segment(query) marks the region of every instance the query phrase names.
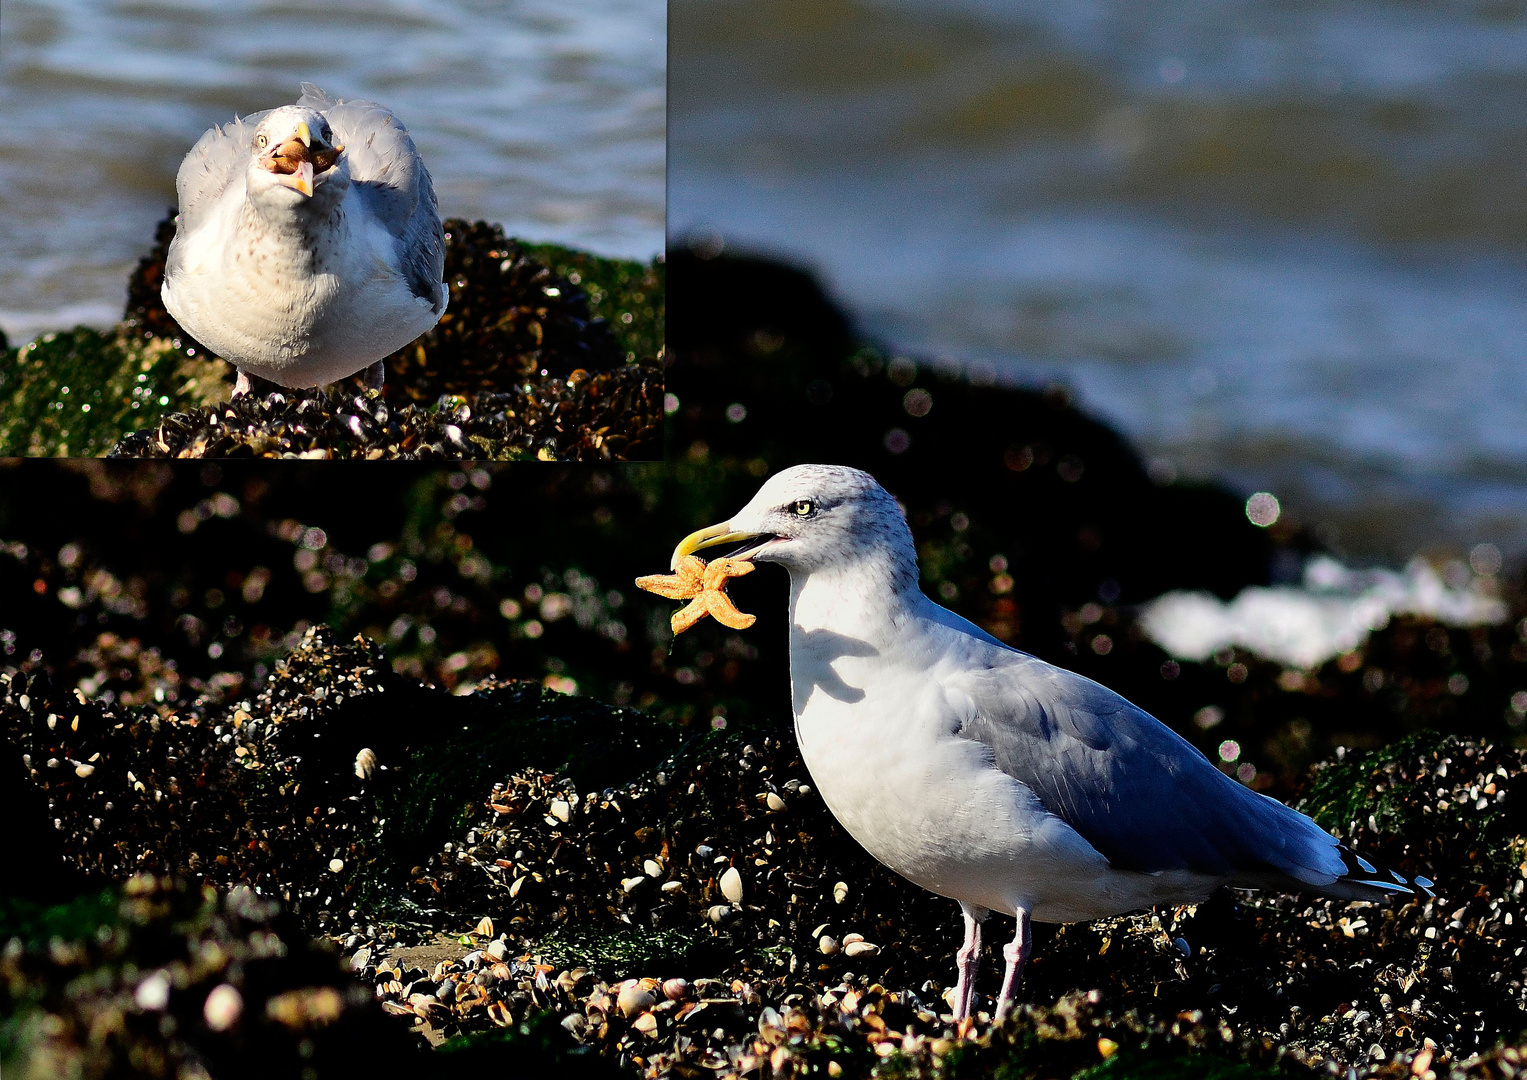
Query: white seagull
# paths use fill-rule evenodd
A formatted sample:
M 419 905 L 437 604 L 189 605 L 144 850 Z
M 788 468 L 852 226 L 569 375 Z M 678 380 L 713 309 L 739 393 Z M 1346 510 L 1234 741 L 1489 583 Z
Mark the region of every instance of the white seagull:
M 384 375 L 382 359 L 437 324 L 449 294 L 443 282 L 444 237 L 431 180 L 406 130 L 389 109 L 368 101 L 339 102 L 308 82 L 296 104 L 258 113 L 206 131 L 179 169 L 177 230 L 167 257 L 162 295 L 167 311 L 198 341 L 235 365 L 239 375 L 235 394 L 248 392 L 250 372 L 288 387 L 321 386 L 366 368 L 368 384 L 380 388 Z
M 922 594 L 912 533 L 896 500 L 865 472 L 845 467 L 803 464 L 775 474 L 731 520 L 693 533 L 677 546 L 673 562 L 704 548 L 742 543 L 732 557 L 782 564 L 790 573 L 790 663 L 796 730 L 804 762 L 830 810 L 850 834 L 878 860 L 913 883 L 959 902 L 966 924 L 952 1009 L 957 1020 L 971 1014 L 982 921 L 992 910 L 1016 917 L 1016 935 L 1003 949 L 1006 967 L 996 1014 L 999 1022 L 1010 1010 L 1031 944 L 1030 922 L 1081 922 L 1164 904 L 1198 902 L 1219 886 L 1305 890 L 1336 898 L 1375 900 L 1398 894 L 1430 894 L 1431 882 L 1375 867 L 1305 816 L 1225 776 L 1197 749 L 1141 709 L 1098 683 L 1013 649 Z

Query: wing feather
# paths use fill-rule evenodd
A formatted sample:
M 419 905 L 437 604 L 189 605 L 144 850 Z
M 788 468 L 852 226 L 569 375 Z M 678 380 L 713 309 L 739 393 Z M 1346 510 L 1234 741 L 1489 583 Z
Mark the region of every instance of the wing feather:
M 1201 752 L 1150 715 L 1100 684 L 1022 653 L 992 649 L 989 666 L 953 674 L 946 683 L 957 735 L 987 745 L 997 766 L 1032 789 L 1046 809 L 1067 823 L 1117 867 L 1141 871 L 1186 870 L 1229 877 L 1275 871 L 1315 886 L 1328 885 L 1346 871 L 1334 839 L 1307 817 L 1236 782 L 1216 768 Z
M 370 101 L 337 101 L 311 83 L 302 83 L 303 93 L 296 104 L 316 109 L 328 119 L 348 158 L 352 188 L 349 197 L 362 204 L 393 239 L 405 278 L 413 294 L 429 301 L 439 311 L 443 310 L 447 290 L 442 287 L 444 260 L 444 236 L 432 181 L 405 127 L 388 108 Z

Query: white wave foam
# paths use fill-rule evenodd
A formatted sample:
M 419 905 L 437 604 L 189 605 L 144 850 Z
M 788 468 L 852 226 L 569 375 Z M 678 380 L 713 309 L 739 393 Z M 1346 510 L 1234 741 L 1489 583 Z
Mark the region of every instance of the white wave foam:
M 1371 632 L 1383 628 L 1394 614 L 1426 615 L 1451 625 L 1475 625 L 1502 622 L 1507 616 L 1506 604 L 1474 587 L 1453 588 L 1426 560 L 1415 558 L 1400 572 L 1385 569 L 1355 570 L 1321 555 L 1307 562 L 1302 586 L 1249 587 L 1228 603 L 1206 592 L 1175 591 L 1161 596 L 1143 606 L 1140 619 L 1147 635 L 1173 657 L 1201 662 L 1227 646 L 1242 647 L 1260 656 L 1300 668 L 1312 668 L 1363 643 Z

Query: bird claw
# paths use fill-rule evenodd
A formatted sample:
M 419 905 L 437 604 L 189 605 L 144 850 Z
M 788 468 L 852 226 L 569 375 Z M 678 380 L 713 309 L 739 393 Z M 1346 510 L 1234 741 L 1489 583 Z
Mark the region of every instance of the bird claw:
M 675 634 L 682 633 L 708 615 L 731 629 L 746 629 L 755 622 L 756 617 L 738 610 L 723 589 L 728 579 L 751 573 L 755 566 L 749 561 L 719 557 L 708 564 L 696 555 L 682 558 L 671 575 L 652 575 L 638 578 L 635 583 L 641 589 L 672 599 L 687 599 L 691 602 L 671 615 L 671 627 Z

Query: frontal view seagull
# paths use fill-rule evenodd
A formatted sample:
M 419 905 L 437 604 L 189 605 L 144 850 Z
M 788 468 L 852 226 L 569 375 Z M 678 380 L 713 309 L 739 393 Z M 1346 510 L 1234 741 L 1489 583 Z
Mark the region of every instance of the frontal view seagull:
M 179 210 L 161 292 L 167 310 L 187 332 L 238 369 L 237 394 L 247 392 L 251 373 L 291 388 L 323 385 L 366 369 L 369 386 L 382 386 L 384 358 L 437 324 L 449 297 L 443 281 L 444 236 L 430 177 L 406 130 L 389 109 L 370 101 L 339 102 L 306 82 L 297 104 L 251 115 L 206 132 L 187 155 L 177 175 Z
M 999 1021 L 1011 1007 L 1031 945 L 1030 922 L 1080 922 L 1165 904 L 1197 902 L 1221 885 L 1308 891 L 1342 899 L 1379 900 L 1397 894 L 1430 894 L 1431 882 L 1378 867 L 1348 849 L 1309 818 L 1236 782 L 1158 720 L 1096 682 L 1011 648 L 922 594 L 912 533 L 896 500 L 867 473 L 839 466 L 801 465 L 775 474 L 732 519 L 686 536 L 674 553 L 674 564 L 704 547 L 740 545 L 731 558 L 782 564 L 790 573 L 789 644 L 793 705 L 801 755 L 827 806 L 848 832 L 878 860 L 912 882 L 959 902 L 966 927 L 953 1003 L 956 1019 L 971 1014 L 982 922 L 993 910 L 1017 918 L 1016 934 L 1003 949 L 1006 967 L 996 1012 Z

